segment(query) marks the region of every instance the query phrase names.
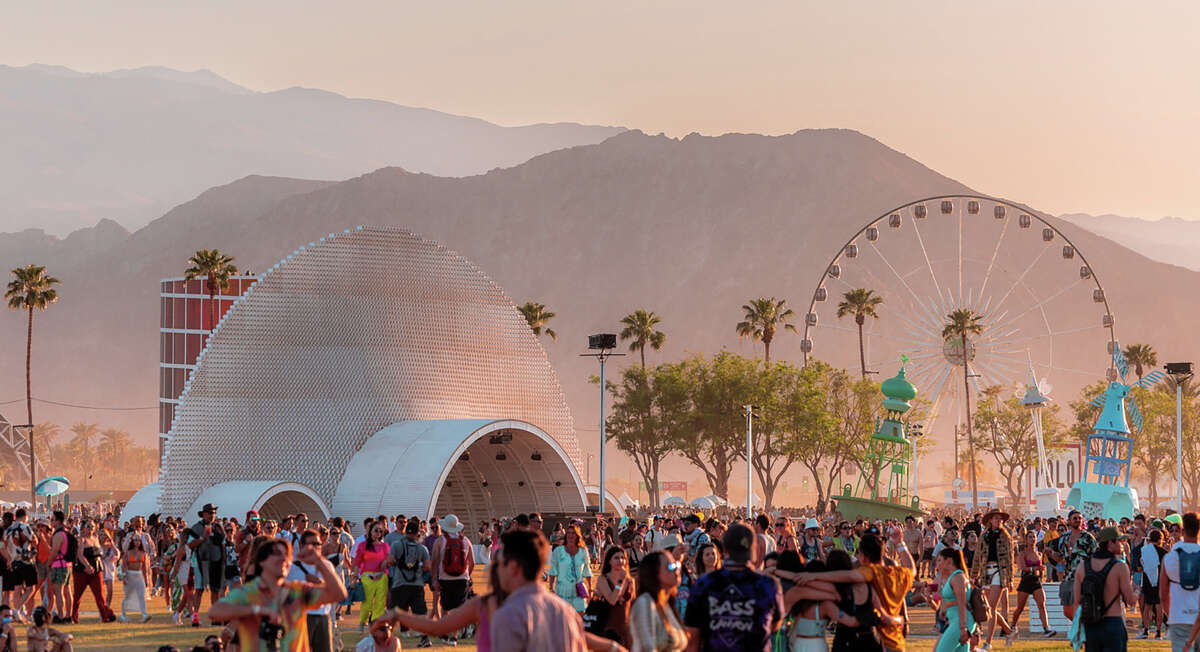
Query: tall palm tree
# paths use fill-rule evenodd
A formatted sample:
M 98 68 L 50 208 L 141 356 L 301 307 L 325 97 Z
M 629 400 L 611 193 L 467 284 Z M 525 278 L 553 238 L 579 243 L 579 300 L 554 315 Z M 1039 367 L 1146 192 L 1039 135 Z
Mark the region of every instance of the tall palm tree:
M 968 335 L 979 335 L 983 332 L 982 316 L 968 309 L 957 309 L 948 315 L 942 334 L 944 339 L 955 337 L 961 338 L 964 374 L 964 394 L 966 410 L 966 420 L 971 469 L 971 484 L 973 499 L 973 509 L 978 510 L 978 501 L 975 451 L 971 421 L 970 402 L 968 340 Z
M 641 358 L 641 367 L 645 370 L 645 348 L 647 344 L 656 351 L 660 350 L 665 340 L 665 334 L 655 328 L 662 320 L 653 312 L 640 309 L 624 317 L 621 322 L 624 327 L 619 336 L 622 341 L 630 339 L 629 351 L 639 351 Z
M 1158 364 L 1157 355 L 1151 345 L 1147 344 L 1131 344 L 1125 348 L 1123 354 L 1128 364 L 1133 366 L 1136 375 L 1139 381 L 1144 377 L 1144 369 L 1148 367 L 1153 368 Z
M 61 282 L 58 279 L 47 275 L 43 266 L 30 264 L 10 271 L 14 278 L 9 282 L 5 294 L 10 309 L 27 311 L 28 317 L 26 357 L 26 384 L 27 424 L 30 426 L 28 436 L 30 463 L 31 503 L 36 503 L 36 497 L 33 493 L 33 488 L 36 482 L 36 456 L 34 442 L 31 389 L 31 361 L 34 309 L 43 311 L 51 304 L 58 300 L 58 294 L 54 286 Z
M 228 288 L 230 276 L 238 274 L 238 268 L 232 264 L 234 257 L 223 254 L 217 249 L 202 249 L 193 254 L 187 261 L 191 266 L 185 271 L 185 280 L 191 280 L 202 277 L 206 278 L 206 289 L 209 296 L 210 336 L 216 325 L 216 295 L 220 291 Z
M 864 288 L 858 288 L 846 292 L 843 296 L 843 300 L 839 303 L 836 314 L 839 319 L 853 313 L 858 329 L 858 336 L 860 352 L 860 361 L 862 378 L 866 377 L 863 329 L 866 317 L 879 318 L 876 308 L 884 302 L 883 298 L 874 294 L 872 290 Z
M 98 424 L 82 422 L 74 423 L 69 430 L 76 435 L 72 438 L 72 442 L 81 449 L 82 455 L 81 460 L 82 466 L 86 467 L 91 462 L 91 442 L 101 433 Z M 88 490 L 87 483 L 88 476 L 86 470 L 83 481 L 83 490 Z
M 743 305 L 744 320 L 736 325 L 736 331 L 740 337 L 749 337 L 753 340 L 763 341 L 764 347 L 764 361 L 769 364 L 769 349 L 775 335 L 780 328 L 798 333 L 797 328 L 789 322 L 794 315 L 794 311 L 786 307 L 786 299 L 764 298 L 753 299 L 747 304 Z
M 116 428 L 107 428 L 100 434 L 99 457 L 109 469 L 112 474 L 116 475 L 121 462 L 132 447 L 132 439 L 128 433 Z
M 49 421 L 43 421 L 42 423 L 36 424 L 34 429 L 35 439 L 38 445 L 38 449 L 37 453 L 43 461 L 44 466 L 51 457 L 51 450 L 61 431 L 61 429 L 59 425 Z
M 550 337 L 555 341 L 557 340 L 557 333 L 546 325 L 548 321 L 556 316 L 556 313 L 547 311 L 545 305 L 532 301 L 528 301 L 517 308 L 524 317 L 535 335 L 540 336 L 544 334 Z

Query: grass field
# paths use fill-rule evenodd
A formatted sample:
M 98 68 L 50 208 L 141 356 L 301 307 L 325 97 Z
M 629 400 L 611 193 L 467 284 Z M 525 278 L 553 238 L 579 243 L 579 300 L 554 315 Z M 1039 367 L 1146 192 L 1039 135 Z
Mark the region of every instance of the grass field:
M 82 607 L 80 624 L 57 626 L 60 630 L 73 633 L 75 650 L 94 652 L 111 652 L 156 651 L 160 645 L 174 645 L 182 652 L 188 652 L 193 645 L 201 644 L 206 635 L 219 632 L 219 628 L 203 626 L 198 628 L 176 626 L 172 624 L 164 601 L 159 597 L 150 601 L 152 620 L 145 624 L 101 623 L 88 593 Z M 927 609 L 916 609 L 911 612 L 913 634 L 908 643 L 909 652 L 927 652 L 932 650 L 936 642 L 932 613 Z M 1006 648 L 1002 638 L 996 637 L 993 649 L 1027 652 L 1071 649 L 1062 632 L 1056 639 L 1040 639 L 1029 633 L 1027 620 L 1021 626 L 1023 638 L 1010 648 Z M 362 637 L 357 632 L 358 612 L 356 608 L 351 615 L 343 617 L 341 624 L 344 649 L 350 652 Z M 1167 642 L 1130 640 L 1129 650 L 1137 652 L 1160 652 L 1171 649 Z M 112 605 L 119 614 L 122 592 L 118 582 Z M 463 641 L 455 650 L 474 651 L 473 641 Z M 415 649 L 416 639 L 403 639 L 404 647 Z M 477 572 L 476 586 L 484 586 L 485 579 Z M 24 628 L 18 630 L 24 650 Z M 1131 636 L 1135 633 L 1132 619 L 1129 623 Z M 443 647 L 435 638 L 435 649 Z M 208 608 L 207 597 L 203 609 Z

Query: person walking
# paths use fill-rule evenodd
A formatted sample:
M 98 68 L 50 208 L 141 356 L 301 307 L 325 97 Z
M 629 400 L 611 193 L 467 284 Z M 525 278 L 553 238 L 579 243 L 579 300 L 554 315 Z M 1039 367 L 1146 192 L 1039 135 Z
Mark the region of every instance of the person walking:
M 146 601 L 146 579 L 149 569 L 149 561 L 140 538 L 136 538 L 130 545 L 122 561 L 123 577 L 123 589 L 124 595 L 121 607 L 121 622 L 130 623 L 128 613 L 140 611 L 142 615 L 141 623 L 148 622 L 151 617 L 148 611 Z
M 432 569 L 429 552 L 419 540 L 420 522 L 415 519 L 406 522 L 402 538 L 390 546 L 389 570 L 392 574 L 390 581 L 389 602 L 392 608 L 406 611 L 418 616 L 424 616 L 427 612 L 424 590 L 424 574 Z M 428 635 L 423 635 L 417 647 L 430 647 Z
M 1200 543 L 1197 538 L 1200 533 L 1200 517 L 1194 512 L 1183 514 L 1181 537 L 1162 558 L 1159 585 L 1163 609 L 1167 615 L 1168 633 L 1172 646 L 1172 652 L 1197 652 L 1200 648 L 1195 641 L 1195 636 L 1192 632 L 1194 623 L 1200 622 Z
M 471 577 L 474 567 L 473 543 L 462 533 L 465 526 L 455 514 L 449 514 L 437 522 L 443 534 L 434 541 L 431 553 L 431 561 L 435 592 L 439 594 L 441 611 L 446 613 L 466 603 L 471 587 Z M 446 640 L 456 645 L 458 636 L 454 634 Z
M 95 533 L 95 526 L 91 519 L 84 519 L 81 525 L 73 571 L 73 595 L 71 617 L 73 623 L 78 623 L 80 604 L 84 592 L 90 589 L 99 611 L 101 622 L 111 622 L 115 617 L 104 598 L 103 589 L 102 547 L 99 539 Z
M 567 529 L 563 545 L 555 548 L 550 557 L 549 577 L 550 589 L 557 595 L 575 608 L 578 613 L 582 613 L 586 608 L 588 598 L 592 591 L 591 582 L 592 574 L 589 554 L 582 542 L 582 536 L 578 527 L 573 525 Z
M 1012 539 L 1004 524 L 1010 518 L 1007 513 L 997 510 L 990 510 L 984 517 L 982 521 L 986 528 L 980 537 L 979 548 L 972 558 L 971 575 L 974 585 L 983 588 L 993 616 L 987 625 L 986 641 L 981 649 L 990 649 L 995 630 L 998 625 L 1010 644 L 1017 637 L 1017 630 L 1004 619 L 1008 609 L 1008 592 L 1012 585 L 1013 551 Z
M 224 531 L 216 520 L 217 506 L 210 504 L 204 505 L 198 513 L 200 520 L 182 532 L 181 536 L 184 544 L 191 553 L 191 560 L 194 590 L 192 596 L 192 627 L 199 627 L 199 613 L 205 589 L 209 591 L 211 604 L 220 600 L 222 586 L 224 582 Z
M 320 571 L 314 563 L 307 563 L 298 558 L 311 559 L 315 556 L 320 559 L 321 538 L 317 531 L 307 529 L 300 533 L 298 557 L 292 565 L 287 575 L 287 580 L 319 585 L 322 581 Z M 310 652 L 334 652 L 334 646 L 332 621 L 330 617 L 332 605 L 322 604 L 306 611 L 306 626 Z
M 1031 596 L 1038 608 L 1045 638 L 1053 638 L 1057 633 L 1049 627 L 1045 603 L 1045 592 L 1042 585 L 1041 579 L 1044 566 L 1041 556 L 1037 548 L 1037 532 L 1031 531 L 1025 535 L 1025 545 L 1019 555 L 1019 560 L 1018 564 L 1021 570 L 1021 578 L 1017 590 L 1017 604 L 1009 623 L 1015 628 L 1019 627 L 1020 617 Z
M 50 591 L 49 608 L 52 613 L 51 624 L 60 624 L 69 621 L 70 608 L 67 592 L 71 571 L 70 541 L 73 537 L 65 527 L 66 516 L 62 511 L 55 510 L 51 518 L 51 526 L 53 530 L 49 546 L 51 557 L 49 568 L 49 584 Z
M 1065 617 L 1069 620 L 1073 620 L 1077 601 L 1073 593 L 1074 585 L 1072 578 L 1080 562 L 1090 557 L 1098 549 L 1098 544 L 1094 536 L 1083 529 L 1083 518 L 1079 511 L 1073 510 L 1068 513 L 1069 531 L 1054 540 L 1056 545 L 1051 553 L 1052 559 L 1062 568 L 1063 580 L 1060 584 L 1060 602 Z
M 688 645 L 687 633 L 681 624 L 676 608 L 676 590 L 680 582 L 681 565 L 669 551 L 655 551 L 647 555 L 639 569 L 637 582 L 638 594 L 631 607 L 630 620 L 631 652 L 682 652 Z
M 1162 546 L 1162 530 L 1154 529 L 1149 532 L 1138 552 L 1142 571 L 1141 590 L 1142 612 L 1142 629 L 1138 636 L 1139 640 L 1149 638 L 1149 628 L 1152 623 L 1156 629 L 1156 639 L 1162 639 L 1163 625 L 1167 620 L 1163 607 L 1159 585 L 1161 569 L 1161 561 L 1167 552 Z
M 386 533 L 386 525 L 379 522 L 373 522 L 363 541 L 356 546 L 353 557 L 353 567 L 363 588 L 364 598 L 360 608 L 359 625 L 359 633 L 362 634 L 368 624 L 383 614 L 386 608 L 386 600 L 388 585 L 385 571 L 389 553 L 388 546 L 382 540 Z
M 1136 605 L 1136 597 L 1133 591 L 1129 566 L 1123 560 L 1123 543 L 1129 537 L 1112 526 L 1101 529 L 1097 538 L 1099 548 L 1088 559 L 1079 564 L 1071 580 L 1073 586 L 1072 591 L 1085 639 L 1086 652 L 1124 652 L 1127 647 L 1128 636 L 1125 625 L 1124 614 L 1126 605 Z
M 948 625 L 936 644 L 935 652 L 970 652 L 971 646 L 970 641 L 975 632 L 976 624 L 968 603 L 968 593 L 971 589 L 967 581 L 965 563 L 959 550 L 952 548 L 943 548 L 936 557 L 935 570 L 940 576 L 947 577 L 941 588 L 941 604 L 939 608 Z

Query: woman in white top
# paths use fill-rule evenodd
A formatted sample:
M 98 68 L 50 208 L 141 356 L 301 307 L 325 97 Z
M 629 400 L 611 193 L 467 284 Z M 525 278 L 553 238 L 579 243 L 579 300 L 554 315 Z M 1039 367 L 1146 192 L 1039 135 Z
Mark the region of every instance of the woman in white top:
M 680 581 L 680 565 L 669 552 L 664 550 L 647 554 L 640 565 L 638 573 L 638 596 L 631 607 L 630 626 L 632 638 L 631 652 L 681 652 L 687 647 L 688 641 L 685 629 L 681 624 L 676 608 L 675 594 Z

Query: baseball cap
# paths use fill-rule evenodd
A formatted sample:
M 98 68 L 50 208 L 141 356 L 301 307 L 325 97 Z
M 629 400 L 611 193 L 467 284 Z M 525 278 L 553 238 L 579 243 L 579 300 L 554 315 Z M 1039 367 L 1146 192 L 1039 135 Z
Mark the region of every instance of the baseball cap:
M 732 561 L 739 563 L 746 563 L 750 559 L 754 541 L 754 534 L 749 528 L 741 524 L 734 524 L 729 527 L 721 539 L 725 549 L 725 556 Z
M 1109 526 L 1101 529 L 1097 537 L 1098 542 L 1102 544 L 1120 540 L 1128 540 L 1129 536 L 1120 532 L 1118 528 Z

